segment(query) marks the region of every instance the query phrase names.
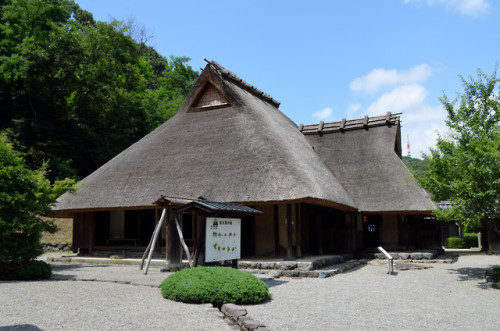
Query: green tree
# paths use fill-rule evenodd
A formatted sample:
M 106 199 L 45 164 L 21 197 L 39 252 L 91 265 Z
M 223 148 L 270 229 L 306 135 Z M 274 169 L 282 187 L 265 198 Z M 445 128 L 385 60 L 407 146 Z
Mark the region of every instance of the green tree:
M 56 228 L 50 219 L 41 219 L 40 215 L 49 215 L 51 205 L 55 202 L 55 198 L 67 190 L 73 190 L 75 181 L 69 180 L 59 181 L 52 184 L 46 177 L 46 169 L 31 170 L 27 168 L 24 161 L 8 142 L 5 135 L 0 135 L 0 269 L 6 265 L 26 264 L 41 254 L 39 242 L 43 231 L 54 232 Z
M 430 170 L 423 175 L 417 176 L 417 180 L 430 194 L 434 201 L 449 200 L 453 208 L 434 211 L 438 219 L 447 220 L 454 220 L 468 227 L 486 226 L 500 235 L 500 92 L 497 87 L 500 80 L 496 76 L 496 68 L 490 76 L 479 70 L 477 79 L 471 77 L 467 80 L 461 77 L 464 92 L 451 102 L 445 94 L 440 100 L 448 113 L 446 123 L 449 131 L 438 138 L 436 148 L 432 148 L 429 155 L 424 155 L 424 159 L 428 162 Z
M 411 170 L 413 174 L 422 175 L 427 171 L 429 170 L 427 162 L 423 160 L 416 158 L 405 156 L 403 156 L 402 159 L 406 166 Z
M 83 10 L 71 0 L 2 0 L 0 4 L 0 130 L 6 130 L 17 150 L 21 151 L 28 165 L 34 170 L 49 160 L 50 178 L 55 179 L 85 176 L 175 114 L 186 93 L 198 75 L 188 64 L 189 57 L 172 57 L 167 60 L 153 49 L 127 35 L 131 27 L 116 21 L 108 23 L 94 21 L 91 13 Z

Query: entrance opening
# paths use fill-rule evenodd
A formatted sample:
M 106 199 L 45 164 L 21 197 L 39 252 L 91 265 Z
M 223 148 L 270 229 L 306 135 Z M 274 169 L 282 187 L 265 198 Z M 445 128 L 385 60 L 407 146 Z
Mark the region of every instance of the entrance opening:
M 381 215 L 363 215 L 363 229 L 364 243 L 366 248 L 374 248 L 380 246 L 380 233 Z

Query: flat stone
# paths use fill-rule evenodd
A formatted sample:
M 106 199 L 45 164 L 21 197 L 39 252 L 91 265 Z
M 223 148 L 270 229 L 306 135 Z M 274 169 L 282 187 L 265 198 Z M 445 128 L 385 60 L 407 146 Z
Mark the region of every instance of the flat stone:
M 243 325 L 249 330 L 254 330 L 258 328 L 259 327 L 265 327 L 265 325 L 261 322 L 253 320 L 247 320 L 243 322 Z
M 331 271 L 319 271 L 318 273 L 318 277 L 321 278 L 326 278 L 330 277 L 335 273 Z
M 414 260 L 419 260 L 423 259 L 423 254 L 421 253 L 412 253 L 411 255 L 411 259 Z
M 261 267 L 261 263 L 257 262 L 251 262 L 248 267 L 251 269 L 260 269 Z
M 262 263 L 261 264 L 261 269 L 275 269 L 276 267 L 276 263 L 272 262 L 264 262 Z
M 222 312 L 236 319 L 241 316 L 243 316 L 247 315 L 247 310 L 241 306 L 240 306 L 233 304 L 224 304 L 221 309 Z
M 206 313 L 207 312 L 208 314 L 208 312 L 213 313 L 220 313 L 219 309 L 214 307 L 210 308 L 206 308 L 204 309 Z
M 399 253 L 398 255 L 399 259 L 406 260 L 410 258 L 410 254 L 408 253 Z
M 300 271 L 298 270 L 283 270 L 281 273 L 283 277 L 295 277 L 299 276 Z
M 273 278 L 277 278 L 281 277 L 282 273 L 281 271 L 275 270 L 270 272 L 269 271 L 269 276 Z
M 297 262 L 297 268 L 300 270 L 313 270 L 313 263 L 309 262 Z
M 280 262 L 278 263 L 277 264 L 277 269 L 284 270 L 292 270 L 297 268 L 297 262 Z
M 433 254 L 431 253 L 424 253 L 422 254 L 423 258 L 424 259 L 429 260 L 433 259 Z

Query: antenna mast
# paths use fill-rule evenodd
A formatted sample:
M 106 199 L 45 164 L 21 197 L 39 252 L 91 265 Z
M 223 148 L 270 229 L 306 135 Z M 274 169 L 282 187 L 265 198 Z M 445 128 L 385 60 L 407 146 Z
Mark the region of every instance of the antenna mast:
M 407 133 L 407 156 L 410 157 L 411 157 L 410 148 L 410 144 L 409 133 Z

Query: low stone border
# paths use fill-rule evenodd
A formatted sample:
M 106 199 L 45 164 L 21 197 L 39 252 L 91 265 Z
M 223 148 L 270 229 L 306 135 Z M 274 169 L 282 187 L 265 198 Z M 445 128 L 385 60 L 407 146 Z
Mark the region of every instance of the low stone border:
M 494 289 L 500 289 L 500 284 L 493 275 L 493 269 L 487 269 L 485 272 L 486 284 L 487 288 Z
M 207 304 L 204 309 L 208 312 L 212 312 L 223 318 L 226 323 L 234 329 L 249 331 L 258 330 L 262 331 L 269 330 L 263 323 L 253 319 L 249 316 L 247 311 L 244 307 L 234 304 L 229 303 L 222 306 L 220 311 L 211 304 Z

